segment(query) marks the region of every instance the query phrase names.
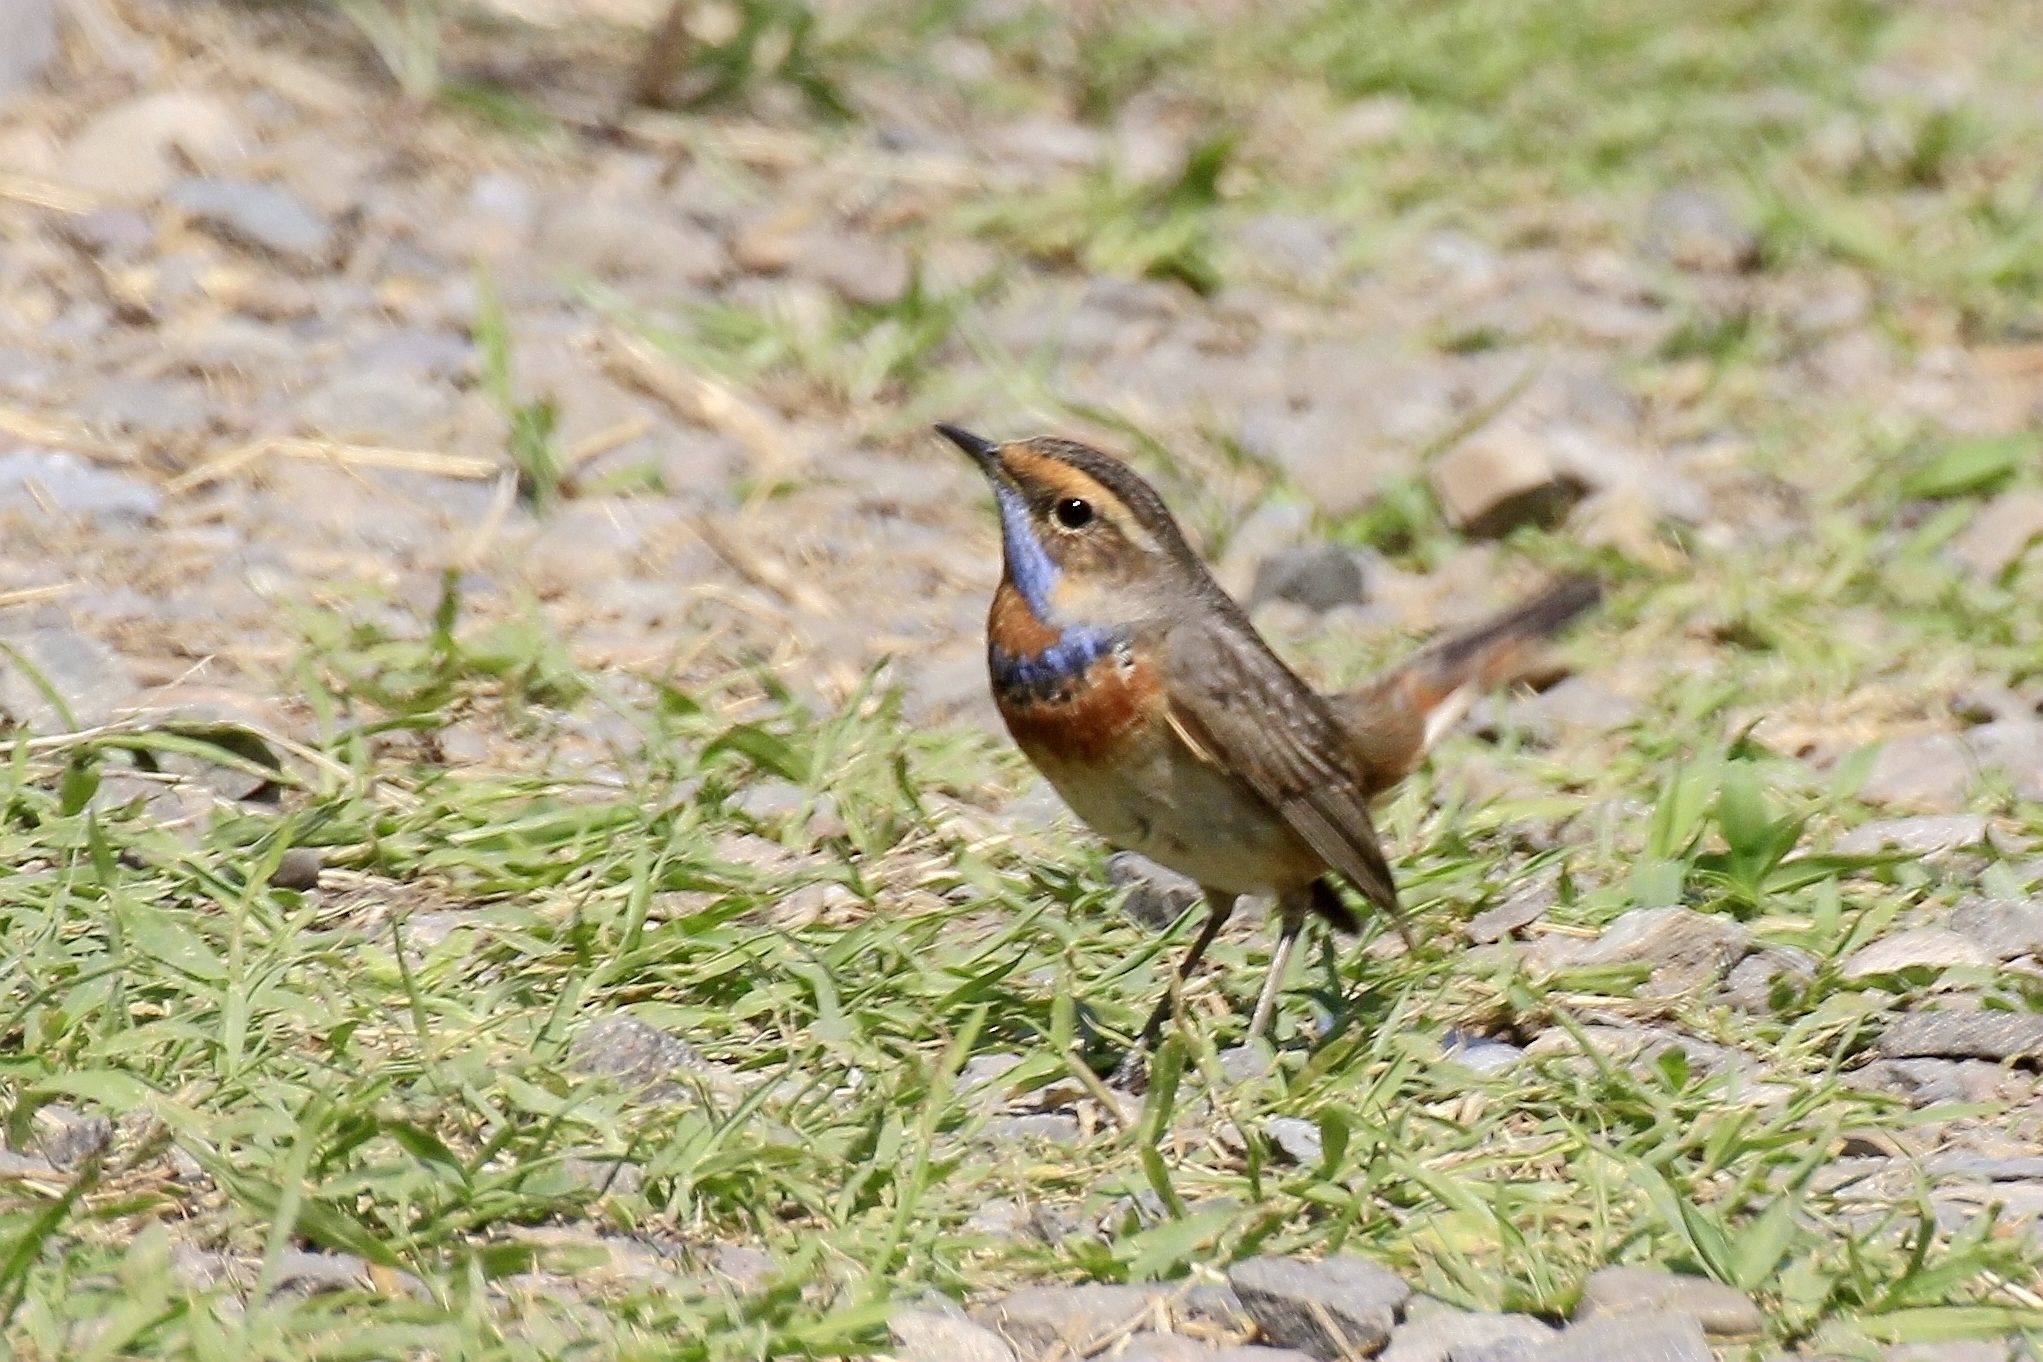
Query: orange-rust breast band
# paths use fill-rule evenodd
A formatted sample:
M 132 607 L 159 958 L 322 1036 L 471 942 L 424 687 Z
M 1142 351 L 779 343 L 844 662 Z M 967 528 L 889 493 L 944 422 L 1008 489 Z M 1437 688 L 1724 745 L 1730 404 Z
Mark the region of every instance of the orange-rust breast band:
M 1163 722 L 1165 699 L 1161 675 L 1138 651 L 1101 657 L 1076 678 L 1066 695 L 1020 704 L 996 693 L 996 702 L 1017 745 L 1038 765 L 1066 766 L 1111 762 L 1151 726 Z

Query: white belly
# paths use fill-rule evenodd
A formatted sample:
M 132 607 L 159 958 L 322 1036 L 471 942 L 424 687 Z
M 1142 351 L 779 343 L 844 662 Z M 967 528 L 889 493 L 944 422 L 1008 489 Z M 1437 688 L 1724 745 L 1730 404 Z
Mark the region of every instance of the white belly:
M 1276 892 L 1305 885 L 1325 871 L 1322 863 L 1288 827 L 1240 783 L 1197 760 L 1168 738 L 1141 745 L 1107 767 L 1068 767 L 1036 757 L 1036 764 L 1078 816 L 1113 845 L 1140 853 L 1212 889 L 1236 893 Z

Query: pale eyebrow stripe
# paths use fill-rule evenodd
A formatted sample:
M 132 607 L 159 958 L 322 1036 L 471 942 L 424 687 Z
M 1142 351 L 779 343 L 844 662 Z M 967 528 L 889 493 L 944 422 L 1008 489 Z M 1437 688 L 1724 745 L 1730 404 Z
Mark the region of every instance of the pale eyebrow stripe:
M 1045 459 L 1046 468 L 1037 475 L 1055 491 L 1092 501 L 1099 512 L 1108 517 L 1119 531 L 1138 546 L 1152 553 L 1160 551 L 1160 547 L 1122 498 L 1087 473 Z

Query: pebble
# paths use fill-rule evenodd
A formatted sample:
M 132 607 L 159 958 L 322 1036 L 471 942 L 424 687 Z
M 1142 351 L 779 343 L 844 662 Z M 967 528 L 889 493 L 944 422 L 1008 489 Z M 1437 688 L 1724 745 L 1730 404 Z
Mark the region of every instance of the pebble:
M 157 225 L 152 217 L 136 209 L 116 206 L 98 208 L 80 216 L 62 219 L 58 225 L 59 234 L 80 249 L 109 262 L 124 262 L 142 256 L 156 245 Z
M 14 95 L 29 87 L 39 76 L 56 48 L 57 0 L 7 0 L 0 7 L 0 109 Z
M 1104 869 L 1108 883 L 1129 890 L 1122 903 L 1123 911 L 1144 926 L 1157 930 L 1169 927 L 1189 908 L 1203 900 L 1203 892 L 1196 882 L 1135 852 L 1117 851 L 1107 857 Z
M 96 465 L 67 452 L 25 447 L 0 455 L 0 506 L 17 506 L 38 512 L 47 507 L 102 523 L 139 522 L 156 516 L 162 499 L 154 487 L 138 479 Z
M 1952 733 L 1929 732 L 1898 736 L 1883 743 L 1856 795 L 1869 803 L 1904 806 L 1934 812 L 1956 811 L 1961 805 L 1976 774 L 1974 755 L 1964 740 Z
M 1744 223 L 1727 202 L 1713 191 L 1696 187 L 1683 187 L 1665 191 L 1653 200 L 1647 210 L 1644 243 L 1650 252 L 1686 271 L 1721 273 L 1748 269 L 1758 262 L 1758 235 Z
M 1457 1362 L 1479 1350 L 1500 1351 L 1498 1345 L 1521 1346 L 1528 1352 L 1552 1340 L 1557 1334 L 1552 1327 L 1529 1315 L 1470 1312 L 1442 1308 L 1408 1320 L 1393 1331 L 1388 1347 L 1378 1357 L 1376 1362 Z
M 1398 1275 L 1364 1258 L 1345 1254 L 1315 1262 L 1265 1256 L 1234 1264 L 1227 1279 L 1265 1340 L 1322 1358 L 1337 1358 L 1351 1353 L 1372 1354 L 1386 1345 L 1400 1309 L 1411 1291 Z M 1342 1337 L 1331 1336 L 1329 1326 Z
M 1477 431 L 1434 460 L 1428 471 L 1428 481 L 1449 523 L 1458 531 L 1480 538 L 1496 538 L 1521 525 L 1555 520 L 1585 494 L 1586 486 L 1573 476 L 1564 476 L 1537 435 L 1520 423 L 1504 419 Z
M 1713 1356 L 1697 1320 L 1690 1314 L 1628 1314 L 1585 1320 L 1568 1328 L 1557 1338 L 1532 1351 L 1505 1353 L 1497 1362 L 1630 1362 L 1713 1362 Z
M 1873 854 L 1886 849 L 1893 849 L 1924 857 L 1945 853 L 1984 842 L 1987 832 L 1987 821 L 1982 814 L 1946 814 L 1875 820 L 1853 829 L 1837 840 L 1833 849 L 1846 855 Z
M 2043 901 L 2033 899 L 2013 900 L 1967 899 L 1953 908 L 1949 921 L 1950 929 L 1972 942 L 1991 957 L 2006 960 L 2043 951 Z
M 132 379 L 113 375 L 91 386 L 71 404 L 72 412 L 86 420 L 151 435 L 181 435 L 199 432 L 212 422 L 213 403 L 206 389 L 198 384 L 166 379 Z
M 104 1115 L 89 1115 L 64 1105 L 52 1103 L 36 1108 L 31 1124 L 36 1148 L 49 1163 L 61 1169 L 70 1169 L 87 1156 L 106 1149 L 111 1143 L 114 1133 L 112 1121 Z
M 1024 1358 L 1037 1358 L 1062 1342 L 1073 1356 L 1083 1356 L 1093 1350 L 1084 1345 L 1094 1340 L 1103 1340 L 1153 1311 L 1152 1298 L 1159 1291 L 1125 1285 L 1087 1284 L 1067 1287 L 1053 1286 L 1029 1287 L 969 1312 L 973 1321 L 1001 1336 Z
M 1974 1010 L 1906 1013 L 1890 1022 L 1874 1046 L 1878 1053 L 1888 1059 L 1920 1058 L 1979 1059 L 2002 1061 L 2043 1056 L 2043 1014 L 1980 1009 Z
M 1311 289 L 1321 288 L 1332 282 L 1341 265 L 1340 232 L 1334 224 L 1319 218 L 1289 213 L 1266 213 L 1250 219 L 1241 229 L 1237 245 L 1252 267 L 1282 282 Z
M 1037 1113 L 999 1117 L 988 1121 L 978 1130 L 978 1138 L 984 1142 L 998 1144 L 1031 1144 L 1039 1142 L 1070 1146 L 1078 1143 L 1081 1137 L 1081 1128 L 1076 1117 L 1059 1113 Z
M 552 270 L 610 280 L 640 279 L 669 285 L 696 286 L 715 281 L 728 273 L 730 263 L 720 238 L 684 219 L 646 205 L 601 196 L 571 199 L 554 207 L 544 218 L 536 249 Z
M 1354 552 L 1339 545 L 1325 544 L 1283 550 L 1259 563 L 1247 605 L 1250 611 L 1270 600 L 1291 601 L 1319 614 L 1344 605 L 1364 603 L 1367 598 L 1365 576 Z
M 12 632 L 1 637 L 70 710 L 68 722 L 12 655 L 0 654 L 0 712 L 40 734 L 95 727 L 110 720 L 137 692 L 123 660 L 105 644 L 66 625 L 51 625 Z
M 1804 983 L 1814 977 L 1817 967 L 1815 958 L 1799 948 L 1783 946 L 1766 946 L 1752 952 L 1730 970 L 1718 995 L 1723 1002 L 1751 1013 L 1760 1014 L 1773 1010 L 1773 998 L 1776 982 L 1785 979 L 1795 983 Z
M 1323 1154 L 1323 1144 L 1318 1125 L 1302 1118 L 1278 1116 L 1268 1118 L 1263 1124 L 1264 1133 L 1293 1163 L 1308 1164 L 1318 1162 Z
M 269 880 L 270 886 L 303 892 L 316 889 L 323 866 L 323 856 L 316 847 L 293 847 L 285 851 Z
M 1573 675 L 1535 695 L 1512 699 L 1505 714 L 1507 724 L 1550 740 L 1557 730 L 1612 731 L 1634 724 L 1640 712 L 1639 704 L 1591 676 Z
M 1473 942 L 1480 944 L 1492 943 L 1540 919 L 1556 900 L 1555 884 L 1551 878 L 1519 890 L 1504 901 L 1473 916 L 1463 926 L 1464 934 Z
M 2007 778 L 2015 794 L 2028 800 L 2043 800 L 2043 722 L 2031 717 L 1999 719 L 1970 729 L 1964 738 L 1981 767 L 2001 773 Z
M 1576 943 L 1557 937 L 1541 939 L 1534 948 L 1552 966 L 1574 966 L 1642 961 L 1651 965 L 1656 992 L 1682 991 L 1718 977 L 1751 948 L 1751 931 L 1733 918 L 1699 913 L 1681 906 L 1634 909 L 1614 920 L 1595 941 Z
M 919 1310 L 896 1311 L 890 1321 L 890 1328 L 901 1362 L 1017 1362 L 1015 1351 L 997 1334 L 965 1318 L 942 1312 Z
M 361 1290 L 370 1285 L 367 1265 L 361 1258 L 347 1253 L 298 1250 L 286 1250 L 280 1257 L 274 1287 L 278 1294 L 316 1295 L 328 1292 Z
M 426 442 L 422 432 L 446 420 L 454 411 L 454 395 L 447 388 L 419 374 L 398 369 L 367 369 L 339 373 L 303 396 L 296 405 L 299 422 L 308 430 L 334 439 L 410 446 Z
M 1879 939 L 1856 951 L 1841 964 L 1840 972 L 1846 979 L 1859 979 L 1917 969 L 1934 970 L 1962 966 L 1987 966 L 1993 963 L 1986 953 L 1965 937 L 1942 927 L 1919 927 L 1904 930 Z
M 702 1074 L 715 1068 L 691 1045 L 628 1014 L 615 1013 L 585 1025 L 570 1042 L 568 1055 L 571 1065 L 586 1073 L 614 1077 L 622 1088 L 636 1090 L 639 1101 L 666 1101 L 684 1095 L 686 1088 L 669 1081 L 675 1073 Z
M 1922 1105 L 1996 1100 L 2003 1071 L 1998 1064 L 1981 1060 L 1950 1060 L 1923 1058 L 1876 1061 L 1845 1077 L 1852 1086 L 1868 1090 L 1890 1092 Z
M 99 113 L 73 138 L 65 154 L 62 173 L 70 183 L 121 202 L 142 202 L 155 199 L 184 173 L 177 162 L 181 159 L 212 173 L 245 156 L 252 145 L 249 135 L 224 103 L 210 96 L 181 91 L 137 97 Z
M 336 244 L 332 227 L 284 185 L 275 182 L 227 179 L 196 179 L 173 186 L 168 201 L 185 212 L 198 227 L 232 244 L 262 251 L 305 273 L 323 269 L 331 264 Z
M 1577 1321 L 1644 1313 L 1678 1313 L 1693 1316 L 1706 1333 L 1723 1337 L 1761 1333 L 1765 1324 L 1764 1316 L 1746 1296 L 1730 1287 L 1704 1277 L 1676 1273 L 1653 1266 L 1608 1266 L 1589 1274 L 1574 1314 Z
M 2039 537 L 2043 537 L 2043 490 L 2021 489 L 2006 491 L 1995 497 L 1949 545 L 1947 551 L 1978 579 L 1994 581 L 2021 559 Z

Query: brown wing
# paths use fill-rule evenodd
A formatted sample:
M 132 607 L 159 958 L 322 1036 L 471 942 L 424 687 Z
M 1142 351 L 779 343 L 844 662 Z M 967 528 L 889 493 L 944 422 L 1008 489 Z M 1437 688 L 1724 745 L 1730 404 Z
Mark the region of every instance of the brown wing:
M 1206 623 L 1172 629 L 1162 649 L 1173 723 L 1189 745 L 1205 759 L 1239 776 L 1333 869 L 1392 917 L 1402 935 L 1411 939 L 1397 902 L 1393 880 L 1369 817 L 1366 789 L 1343 731 L 1319 699 L 1256 640 Z

